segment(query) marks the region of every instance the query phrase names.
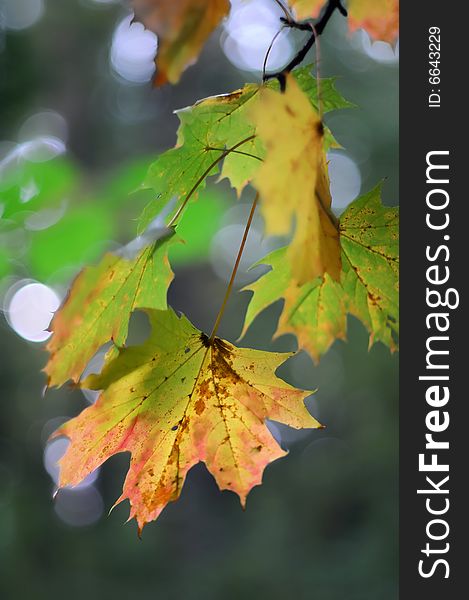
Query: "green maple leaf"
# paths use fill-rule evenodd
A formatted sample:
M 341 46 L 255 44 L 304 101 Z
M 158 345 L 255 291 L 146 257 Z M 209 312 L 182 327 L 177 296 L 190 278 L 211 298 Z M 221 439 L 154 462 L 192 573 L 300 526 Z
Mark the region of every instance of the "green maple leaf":
M 399 256 L 398 233 L 399 224 L 398 209 L 382 206 L 380 198 L 380 186 L 351 203 L 340 219 L 340 236 L 342 271 L 339 283 L 326 276 L 298 286 L 291 276 L 289 261 L 285 260 L 287 248 L 278 249 L 257 263 L 269 265 L 272 270 L 244 289 L 254 292 L 248 307 L 242 336 L 257 315 L 274 302 L 283 298 L 284 306 L 278 323 L 277 336 L 291 332 L 297 336 L 299 347 L 308 350 L 316 361 L 326 352 L 335 339 L 346 339 L 346 314 L 350 313 L 360 319 L 370 333 L 370 345 L 377 341 L 381 341 L 393 350 L 397 348 L 396 337 L 399 331 L 398 300 L 398 274 Z
M 249 140 L 235 151 L 228 154 L 223 161 L 222 177 L 227 177 L 239 194 L 252 177 L 264 155 L 264 149 L 262 143 L 255 135 L 255 129 L 247 115 L 250 106 L 256 101 L 260 85 L 254 84 L 246 84 L 242 89 L 226 94 L 210 97 L 198 102 L 193 106 L 177 111 L 181 124 L 181 131 L 199 126 L 204 128 L 207 133 L 207 141 L 210 147 L 222 149 L 234 147 L 241 140 L 246 139 Z
M 370 343 L 381 341 L 392 349 L 396 348 L 393 334 L 399 334 L 399 313 L 398 304 L 399 282 L 399 209 L 382 206 L 380 199 L 380 189 L 376 187 L 373 191 L 358 199 L 350 205 L 340 219 L 343 276 L 342 284 L 348 299 L 348 311 L 362 321 L 371 334 Z
M 50 328 L 53 334 L 47 346 L 50 356 L 45 369 L 49 385 L 59 386 L 69 379 L 77 382 L 82 374 L 88 362 L 102 345 L 111 340 L 118 346 L 122 346 L 126 340 L 130 315 L 135 308 L 146 307 L 158 309 L 165 309 L 167 305 L 166 297 L 168 287 L 173 278 L 167 255 L 169 246 L 176 238 L 172 235 L 145 247 L 134 259 L 128 260 L 110 253 L 106 254 L 98 265 L 85 268 L 77 277 L 72 285 L 65 301 L 52 320 Z
M 194 198 L 205 185 L 207 177 L 219 174 L 222 160 L 221 177 L 226 177 L 239 194 L 251 180 L 265 155 L 265 149 L 256 132 L 249 114 L 262 86 L 248 83 L 242 89 L 226 94 L 206 98 L 189 107 L 176 111 L 180 121 L 176 146 L 161 155 L 150 167 L 144 186 L 153 188 L 158 196 L 144 210 L 139 222 L 139 233 L 146 228 L 169 200 L 176 198 L 176 206 L 189 196 Z M 322 79 L 320 89 L 324 112 L 353 106 L 342 97 L 335 87 L 334 79 Z M 311 66 L 294 70 L 293 76 L 314 107 L 318 110 L 318 88 L 316 80 L 311 74 Z M 334 143 L 332 135 L 326 127 L 325 143 L 327 148 Z M 278 81 L 269 81 L 266 86 L 273 89 L 278 89 Z
M 295 389 L 274 375 L 278 366 L 290 357 L 292 353 L 273 353 L 237 347 L 216 337 L 212 342 L 184 317 L 179 318 L 172 310 L 162 311 L 146 310 L 152 326 L 152 335 L 143 345 L 120 349 L 118 357 L 108 361 L 100 375 L 92 375 L 83 382 L 83 387 L 104 390 L 96 403 L 67 423 L 55 435 L 66 435 L 72 441 L 60 463 L 60 486 L 75 485 L 115 453 L 127 451 L 131 453 L 130 465 L 120 500 L 129 499 L 131 507 L 130 517 L 136 517 L 140 531 L 147 522 L 157 518 L 168 502 L 178 499 L 188 470 L 199 461 L 204 461 L 220 488 L 237 492 L 243 505 L 250 490 L 261 483 L 263 471 L 267 464 L 286 454 L 273 438 L 265 424 L 267 417 L 297 428 L 316 428 L 321 426 L 307 411 L 303 399 L 312 392 Z
M 317 80 L 310 72 L 314 69 L 314 65 L 308 65 L 294 70 L 293 74 L 299 86 L 308 97 L 316 110 L 319 109 L 318 93 L 320 93 L 322 106 L 325 114 L 326 113 L 336 110 L 351 108 L 356 108 L 356 105 L 346 100 L 336 88 L 335 84 L 336 78 L 328 78 L 320 79 L 320 83 L 319 88 Z M 275 83 L 271 83 L 272 86 L 278 86 L 278 83 L 275 79 Z
M 290 263 L 287 258 L 287 248 L 283 247 L 274 251 L 253 266 L 268 265 L 272 269 L 244 289 L 254 292 L 247 309 L 242 337 L 253 321 L 263 310 L 279 299 L 284 298 L 284 306 L 277 326 L 276 337 L 289 333 L 296 335 L 299 347 L 308 350 L 317 362 L 320 355 L 325 353 L 335 339 L 346 339 L 346 313 L 343 288 L 327 274 L 301 286 L 297 286 L 292 279 Z
M 156 192 L 156 199 L 146 206 L 139 220 L 138 229 L 139 234 L 145 231 L 166 204 L 173 199 L 179 200 L 188 196 L 197 197 L 197 193 L 205 187 L 207 177 L 217 174 L 219 170 L 218 161 L 221 155 L 220 151 L 209 150 L 210 146 L 207 136 L 207 131 L 202 124 L 194 124 L 194 126 L 179 130 L 178 145 L 162 154 L 150 167 L 143 187 L 152 187 Z

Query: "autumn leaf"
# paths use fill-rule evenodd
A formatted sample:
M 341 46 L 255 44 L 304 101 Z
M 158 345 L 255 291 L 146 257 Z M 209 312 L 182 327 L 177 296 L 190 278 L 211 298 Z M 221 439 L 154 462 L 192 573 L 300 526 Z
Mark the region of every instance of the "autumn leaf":
M 197 60 L 201 50 L 210 35 L 228 13 L 230 8 L 229 0 L 132 0 L 132 4 L 135 14 L 135 19 L 158 36 L 158 48 L 155 60 L 157 69 L 155 84 L 161 85 L 167 82 L 174 84 L 178 81 L 183 71 Z
M 266 308 L 274 302 L 282 298 L 284 299 L 284 306 L 277 326 L 276 337 L 290 333 L 297 337 L 299 348 L 307 350 L 317 363 L 321 355 L 325 353 L 336 339 L 346 339 L 346 303 L 343 288 L 327 274 L 301 286 L 296 285 L 291 276 L 290 263 L 286 258 L 287 248 L 279 248 L 254 265 L 269 265 L 272 269 L 244 289 L 254 292 L 247 309 L 242 337 L 256 317 Z
M 150 167 L 144 186 L 155 189 L 156 198 L 146 206 L 139 221 L 138 232 L 144 231 L 167 203 L 175 198 L 175 209 L 190 196 L 193 200 L 204 187 L 209 176 L 220 174 L 221 178 L 227 177 L 239 195 L 253 177 L 265 155 L 264 143 L 256 134 L 255 125 L 249 117 L 250 110 L 257 104 L 261 87 L 257 84 L 246 84 L 242 89 L 226 94 L 206 98 L 189 107 L 176 111 L 180 122 L 176 147 L 162 154 Z M 323 112 L 352 107 L 335 88 L 333 78 L 321 80 L 320 86 Z M 316 79 L 311 75 L 311 65 L 294 70 L 293 76 L 313 107 L 318 107 L 318 87 Z M 336 144 L 330 132 L 326 127 L 326 148 Z M 278 90 L 278 82 L 270 81 L 267 85 L 267 89 Z
M 173 277 L 167 256 L 169 246 L 176 238 L 173 234 L 146 247 L 133 259 L 129 260 L 110 253 L 106 254 L 98 265 L 85 268 L 74 281 L 64 303 L 53 318 L 50 328 L 53 334 L 46 347 L 51 356 L 45 368 L 49 385 L 59 386 L 69 379 L 77 382 L 82 374 L 88 362 L 102 345 L 111 340 L 118 346 L 122 346 L 126 340 L 130 316 L 133 310 L 140 307 L 148 307 L 165 310 L 167 289 Z
M 284 306 L 279 320 L 276 336 L 291 333 L 297 336 L 299 347 L 308 351 L 317 362 L 336 339 L 346 339 L 346 313 L 352 314 L 361 320 L 370 333 L 370 345 L 377 341 L 381 341 L 393 350 L 397 348 L 396 338 L 399 331 L 398 298 L 398 270 L 399 258 L 398 235 L 398 209 L 382 206 L 380 198 L 380 188 L 378 187 L 351 204 L 340 219 L 340 238 L 342 254 L 342 270 L 340 282 L 336 282 L 326 275 L 300 286 L 292 279 L 290 265 L 286 258 L 287 248 L 278 249 L 257 263 L 269 265 L 271 270 L 254 282 L 243 289 L 253 292 L 246 316 L 243 335 L 257 315 L 274 302 L 283 298 Z
M 300 88 L 308 98 L 316 111 L 319 111 L 319 96 L 321 101 L 321 106 L 324 114 L 336 110 L 351 108 L 356 108 L 356 105 L 348 101 L 337 89 L 335 83 L 335 78 L 321 78 L 318 85 L 318 80 L 312 75 L 311 71 L 315 69 L 315 65 L 307 65 L 296 69 L 291 74 Z M 273 89 L 279 89 L 278 80 L 269 80 L 267 85 Z
M 221 178 L 226 177 L 239 194 L 251 179 L 264 155 L 264 148 L 261 140 L 257 137 L 253 123 L 248 118 L 248 112 L 251 106 L 258 101 L 259 84 L 246 84 L 242 89 L 226 94 L 210 97 L 198 102 L 193 106 L 177 111 L 181 124 L 179 136 L 184 136 L 184 132 L 190 130 L 203 129 L 207 146 L 211 148 L 218 148 L 219 152 L 225 149 L 234 147 L 241 140 L 246 139 L 247 141 L 224 158 L 221 173 Z
M 256 134 L 256 129 L 249 115 L 259 100 L 259 91 L 263 88 L 257 84 L 248 83 L 242 88 L 231 93 L 209 97 L 198 102 L 195 105 L 176 111 L 181 123 L 178 145 L 182 145 L 186 131 L 205 130 L 206 134 L 203 138 L 198 133 L 199 139 L 204 139 L 209 147 L 222 149 L 234 147 L 240 140 L 247 139 L 249 140 L 235 151 L 230 153 L 224 158 L 221 176 L 228 179 L 239 195 L 259 167 L 259 160 L 263 159 L 265 154 L 264 145 Z M 342 97 L 335 87 L 334 78 L 321 79 L 319 87 L 316 78 L 311 75 L 312 65 L 298 68 L 293 73 L 293 77 L 314 108 L 318 109 L 318 92 L 321 96 L 321 104 L 324 112 L 346 108 L 355 106 Z M 271 80 L 266 85 L 267 89 L 279 90 L 279 85 L 276 80 Z M 328 129 L 326 133 L 329 145 L 337 145 Z
M 300 285 L 326 273 L 336 280 L 340 273 L 340 250 L 337 225 L 330 209 L 331 200 L 329 190 L 323 142 L 324 138 L 322 121 L 306 96 L 292 77 L 288 77 L 285 94 L 268 89 L 260 90 L 260 100 L 250 113 L 258 134 L 267 149 L 265 160 L 254 176 L 253 185 L 260 192 L 262 213 L 265 219 L 267 235 L 284 235 L 289 233 L 295 220 L 295 232 L 287 254 L 293 277 Z
M 146 230 L 168 202 L 175 200 L 175 210 L 180 205 L 180 201 L 187 198 L 196 199 L 199 192 L 205 188 L 207 178 L 219 173 L 219 163 L 223 156 L 223 152 L 211 150 L 207 135 L 207 130 L 197 123 L 191 127 L 187 127 L 183 131 L 180 127 L 177 146 L 160 155 L 156 161 L 151 164 L 146 178 L 143 187 L 155 189 L 156 198 L 145 207 L 139 220 L 137 232 L 140 234 Z
M 382 206 L 379 187 L 352 203 L 341 217 L 340 222 L 343 272 L 342 285 L 348 299 L 348 311 L 362 321 L 370 333 L 370 344 L 380 340 L 393 350 L 398 348 L 393 335 L 399 333 L 399 311 L 398 304 L 399 282 L 399 209 Z
M 399 0 L 349 0 L 347 4 L 347 8 L 349 16 L 349 26 L 352 32 L 359 28 L 365 29 L 373 39 L 394 42 L 399 34 Z M 290 4 L 295 11 L 296 16 L 300 20 L 318 17 L 322 8 L 325 4 L 324 0 L 290 0 Z
M 268 464 L 286 454 L 275 441 L 265 424 L 265 419 L 272 419 L 297 428 L 321 426 L 305 409 L 303 399 L 311 393 L 295 389 L 274 375 L 275 371 L 292 353 L 272 353 L 236 347 L 216 337 L 212 343 L 183 316 L 179 318 L 172 310 L 163 311 L 147 310 L 153 332 L 144 345 L 121 349 L 118 357 L 108 363 L 100 375 L 92 375 L 83 382 L 83 387 L 104 390 L 96 402 L 57 431 L 55 435 L 66 435 L 71 443 L 61 462 L 60 486 L 76 485 L 106 460 L 118 452 L 131 452 L 131 461 L 120 500 L 129 499 L 131 507 L 130 518 L 137 518 L 139 530 L 148 522 L 157 518 L 166 505 L 179 497 L 188 471 L 200 461 L 204 462 L 221 490 L 230 490 L 238 494 L 243 505 L 250 490 L 261 483 L 264 469 Z

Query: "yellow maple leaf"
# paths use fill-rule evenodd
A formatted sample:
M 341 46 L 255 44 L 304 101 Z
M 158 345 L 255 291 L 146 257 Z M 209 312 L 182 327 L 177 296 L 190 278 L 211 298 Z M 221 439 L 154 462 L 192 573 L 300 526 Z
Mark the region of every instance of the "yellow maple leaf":
M 135 19 L 158 36 L 158 47 L 156 59 L 157 72 L 155 80 L 155 85 L 161 85 L 167 82 L 174 84 L 178 81 L 185 68 L 194 63 L 207 39 L 223 18 L 228 14 L 230 6 L 229 0 L 132 0 L 132 6 L 135 12 Z
M 262 202 L 261 206 L 266 224 L 266 230 L 269 235 L 284 235 L 290 232 L 293 218 L 295 222 L 295 232 L 287 255 L 292 265 L 292 275 L 299 285 L 328 273 L 334 280 L 340 277 L 340 250 L 338 229 L 330 209 L 331 203 L 323 145 L 324 132 L 321 119 L 292 76 L 288 76 L 286 90 L 283 94 L 267 88 L 261 90 L 259 100 L 250 112 L 258 134 L 266 148 L 266 158 L 254 177 L 253 183 L 260 194 Z

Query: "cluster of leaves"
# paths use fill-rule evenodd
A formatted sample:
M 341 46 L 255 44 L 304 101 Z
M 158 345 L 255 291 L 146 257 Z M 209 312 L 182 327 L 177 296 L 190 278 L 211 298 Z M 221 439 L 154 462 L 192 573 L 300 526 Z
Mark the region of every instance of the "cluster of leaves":
M 356 315 L 370 331 L 370 344 L 378 340 L 395 349 L 398 331 L 398 210 L 381 204 L 379 187 L 353 202 L 339 220 L 332 212 L 325 151 L 335 142 L 318 113 L 349 106 L 336 90 L 332 80 L 316 81 L 307 66 L 287 75 L 284 94 L 276 81 L 247 85 L 233 93 L 207 98 L 181 111 L 177 144 L 151 164 L 145 184 L 155 189 L 156 197 L 144 210 L 139 223 L 140 245 L 127 255 L 106 254 L 98 265 L 84 269 L 73 283 L 68 296 L 51 323 L 50 358 L 45 370 L 51 385 L 60 385 L 70 379 L 82 387 L 103 391 L 96 402 L 57 431 L 72 441 L 61 463 L 61 486 L 75 485 L 116 452 L 130 451 L 131 462 L 120 500 L 128 499 L 140 529 L 158 516 L 168 502 L 178 498 L 188 469 L 203 460 L 221 488 L 237 492 L 243 504 L 250 489 L 260 483 L 265 465 L 285 454 L 269 433 L 264 420 L 273 419 L 294 427 L 321 427 L 305 408 L 303 399 L 312 392 L 295 389 L 274 375 L 277 367 L 291 355 L 239 348 L 216 336 L 216 324 L 210 336 L 197 330 L 186 318 L 177 316 L 167 304 L 167 290 L 173 277 L 168 256 L 171 247 L 177 246 L 189 201 L 195 201 L 211 175 L 227 178 L 239 196 L 248 185 L 255 189 L 264 220 L 267 235 L 291 235 L 291 243 L 260 261 L 272 269 L 248 288 L 254 292 L 249 305 L 244 330 L 265 307 L 281 298 L 285 301 L 277 333 L 294 332 L 300 346 L 318 360 L 336 338 L 346 338 L 346 313 Z M 159 60 L 167 62 L 161 77 L 174 81 L 187 61 L 187 46 L 198 49 L 203 33 L 195 31 L 199 22 L 216 24 L 227 9 L 225 1 L 175 2 L 172 14 L 168 3 L 136 2 L 140 10 L 147 6 L 146 19 L 153 19 L 163 41 Z M 141 346 L 125 348 L 130 316 L 135 309 L 146 311 L 153 329 L 150 338 Z M 168 202 L 172 205 L 165 234 L 145 245 L 145 233 Z M 81 380 L 84 369 L 98 349 L 112 340 L 102 373 Z M 173 45 L 181 38 L 185 18 L 190 32 L 182 53 Z

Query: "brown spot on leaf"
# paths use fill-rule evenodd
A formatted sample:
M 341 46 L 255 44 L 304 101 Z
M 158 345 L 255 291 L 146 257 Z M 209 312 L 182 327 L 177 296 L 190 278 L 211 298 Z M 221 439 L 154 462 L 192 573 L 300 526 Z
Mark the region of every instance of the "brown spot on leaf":
M 199 387 L 198 392 L 202 398 L 204 398 L 209 399 L 211 395 L 210 386 L 210 381 L 211 380 L 207 379 L 203 381 L 202 381 Z
M 197 414 L 197 415 L 201 415 L 205 409 L 205 404 L 201 397 L 199 398 L 195 404 L 195 410 Z

